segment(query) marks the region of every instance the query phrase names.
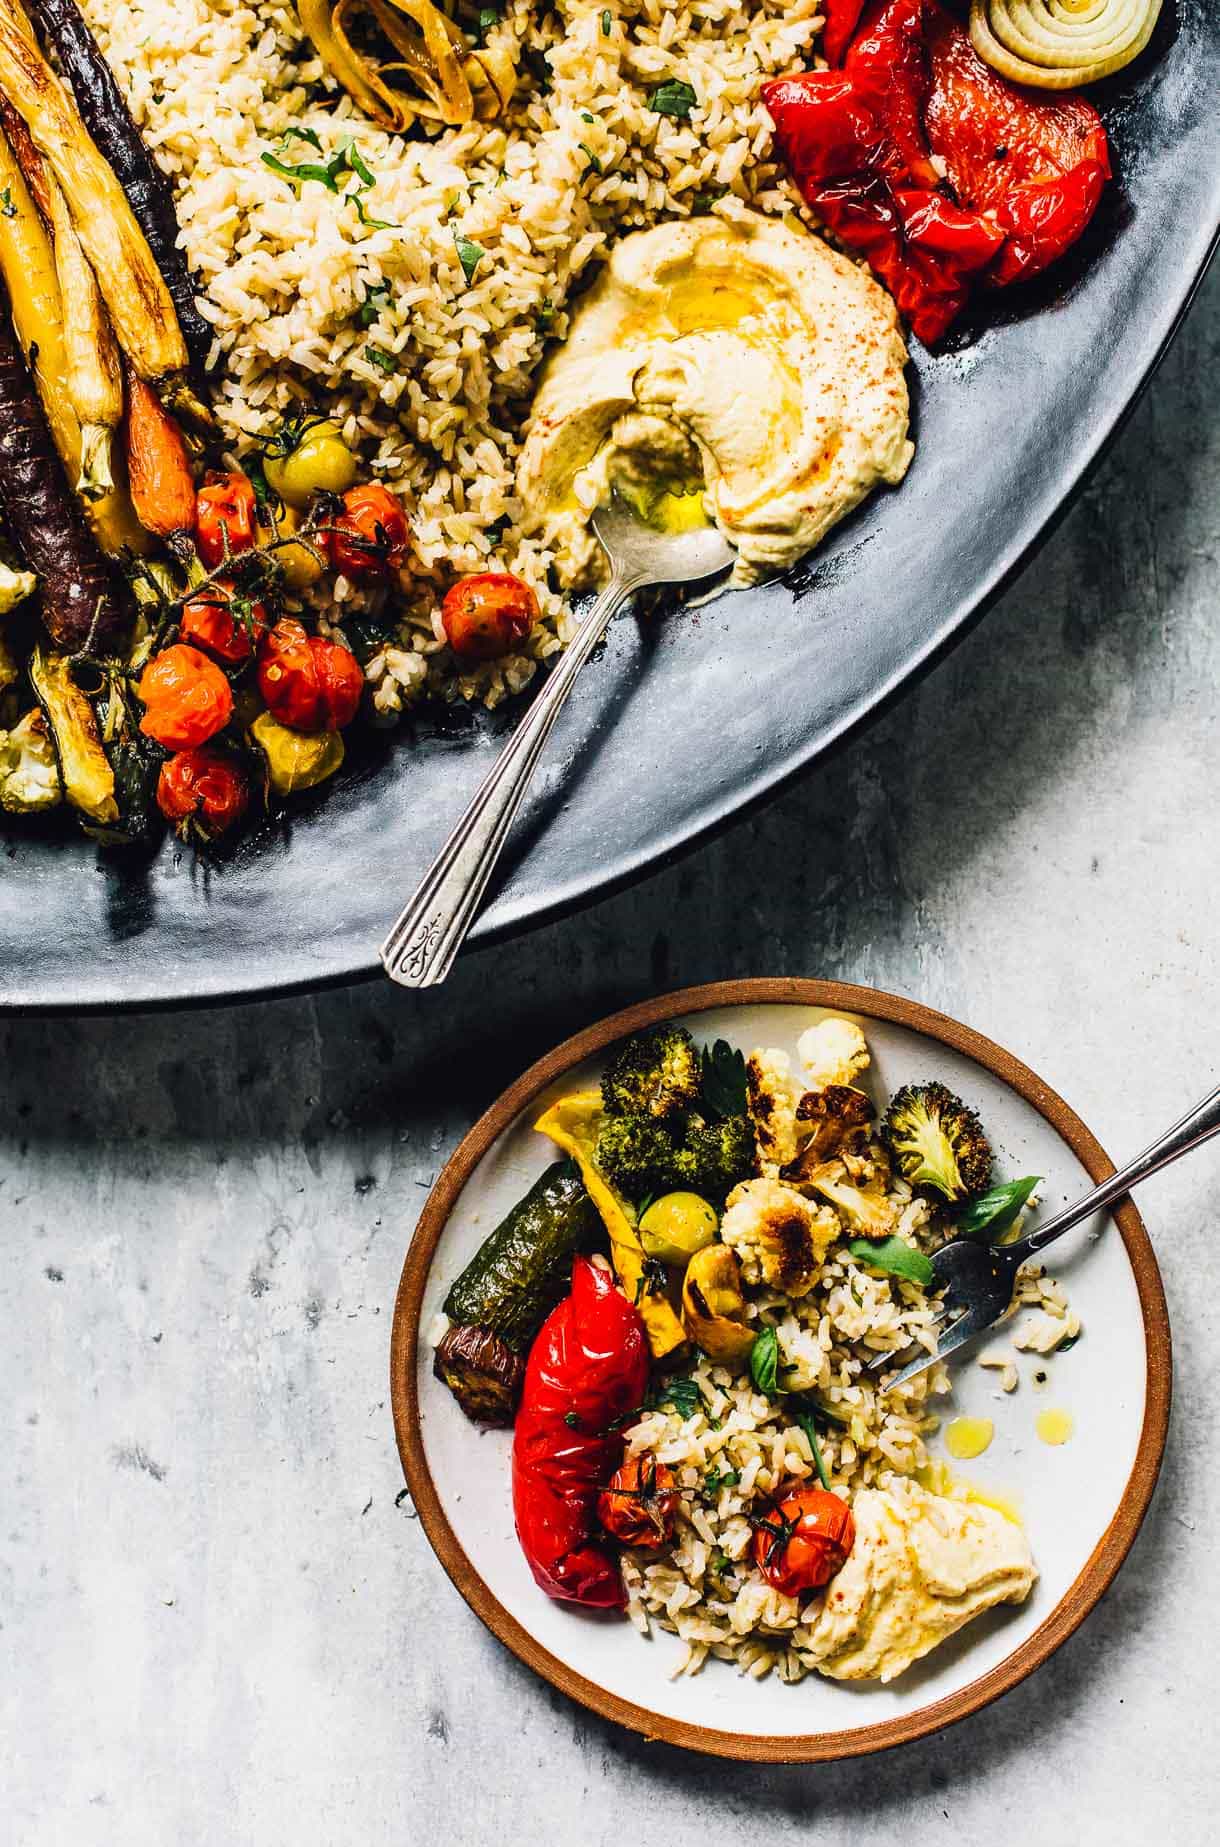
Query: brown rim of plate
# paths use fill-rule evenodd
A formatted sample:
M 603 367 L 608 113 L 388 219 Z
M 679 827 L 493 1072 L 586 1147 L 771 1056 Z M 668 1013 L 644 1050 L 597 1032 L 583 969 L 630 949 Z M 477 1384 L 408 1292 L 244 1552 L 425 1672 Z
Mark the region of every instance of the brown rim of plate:
M 468 1559 L 442 1510 L 421 1441 L 417 1384 L 419 1318 L 423 1294 L 437 1242 L 463 1188 L 486 1151 L 545 1087 L 619 1038 L 669 1018 L 728 1006 L 786 1004 L 822 1008 L 895 1023 L 940 1041 L 986 1068 L 1037 1110 L 1069 1146 L 1095 1183 L 1116 1169 L 1077 1114 L 1031 1070 L 996 1044 L 952 1019 L 901 996 L 850 984 L 795 978 L 731 980 L 689 988 L 634 1005 L 582 1030 L 530 1067 L 472 1127 L 432 1188 L 407 1253 L 395 1302 L 390 1355 L 390 1389 L 397 1445 L 409 1490 L 429 1540 L 452 1582 L 480 1619 L 527 1667 L 587 1708 L 649 1739 L 749 1762 L 814 1762 L 847 1758 L 914 1741 L 976 1712 L 1026 1679 L 1069 1638 L 1107 1590 L 1134 1541 L 1155 1489 L 1166 1438 L 1171 1392 L 1171 1339 L 1164 1293 L 1155 1255 L 1139 1213 L 1128 1198 L 1112 1211 L 1134 1272 L 1146 1344 L 1147 1368 L 1145 1410 L 1136 1460 L 1118 1509 L 1079 1576 L 1037 1630 L 1002 1663 L 964 1688 L 911 1714 L 833 1734 L 749 1736 L 676 1720 L 628 1702 L 572 1670 L 538 1643 L 499 1603 Z

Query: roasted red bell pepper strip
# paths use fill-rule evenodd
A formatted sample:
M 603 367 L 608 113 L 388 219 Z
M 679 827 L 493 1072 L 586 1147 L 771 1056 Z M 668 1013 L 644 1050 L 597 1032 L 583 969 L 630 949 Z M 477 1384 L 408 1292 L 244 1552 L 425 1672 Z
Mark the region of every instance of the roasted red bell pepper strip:
M 1036 273 L 1074 243 L 1090 220 L 1110 171 L 1105 132 L 1091 105 L 1073 96 L 1044 101 L 1006 82 L 978 58 L 964 30 L 932 0 L 879 0 L 865 13 L 850 0 L 840 0 L 828 13 L 827 51 L 844 68 L 773 80 L 761 92 L 775 123 L 779 149 L 806 202 L 845 245 L 865 256 L 919 336 L 929 345 L 942 336 L 964 306 L 976 282 L 996 287 Z
M 623 1438 L 617 1422 L 641 1404 L 649 1374 L 649 1348 L 643 1322 L 606 1267 L 579 1255 L 573 1262 L 572 1290 L 542 1325 L 530 1352 L 513 1437 L 513 1502 L 518 1537 L 535 1580 L 550 1597 L 597 1608 L 621 1608 L 625 1599 L 616 1557 L 595 1539 L 597 1493 L 609 1482 L 623 1455 Z

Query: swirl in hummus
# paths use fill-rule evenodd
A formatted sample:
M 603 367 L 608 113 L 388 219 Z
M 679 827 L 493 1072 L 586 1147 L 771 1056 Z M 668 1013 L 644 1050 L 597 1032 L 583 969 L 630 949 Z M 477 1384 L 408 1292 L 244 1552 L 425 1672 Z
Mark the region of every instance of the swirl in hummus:
M 808 232 L 741 208 L 731 219 L 712 217 L 668 223 L 624 238 L 576 311 L 569 337 L 542 375 L 517 474 L 527 518 L 553 548 L 561 578 L 575 585 L 595 572 L 598 549 L 587 525 L 591 513 L 617 486 L 651 523 L 671 529 L 712 519 L 738 553 L 737 579 L 743 582 L 785 569 L 804 555 L 879 482 L 901 482 L 912 457 L 904 347 L 893 302 L 870 275 Z

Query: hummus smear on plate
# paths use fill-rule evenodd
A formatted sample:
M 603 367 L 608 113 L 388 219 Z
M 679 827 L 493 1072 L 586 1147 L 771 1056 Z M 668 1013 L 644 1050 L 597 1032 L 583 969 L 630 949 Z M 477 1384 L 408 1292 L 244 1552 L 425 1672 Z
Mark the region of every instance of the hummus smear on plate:
M 805 230 L 742 209 L 730 219 L 714 217 L 667 223 L 623 239 L 573 317 L 571 333 L 543 374 L 519 467 L 518 486 L 529 519 L 544 530 L 570 583 L 593 575 L 599 551 L 587 521 L 617 487 L 649 522 L 669 530 L 713 520 L 738 553 L 737 581 L 748 581 L 793 565 L 877 485 L 900 483 L 912 458 L 904 346 L 893 302 L 869 274 Z

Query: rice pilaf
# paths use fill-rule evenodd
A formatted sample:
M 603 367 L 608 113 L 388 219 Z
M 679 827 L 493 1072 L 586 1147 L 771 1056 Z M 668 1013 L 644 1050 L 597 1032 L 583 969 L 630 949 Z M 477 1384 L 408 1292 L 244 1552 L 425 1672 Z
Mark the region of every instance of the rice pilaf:
M 413 588 L 367 665 L 376 712 L 387 719 L 426 693 L 493 704 L 524 686 L 570 631 L 564 562 L 520 531 L 513 482 L 522 426 L 548 340 L 565 336 L 572 291 L 623 232 L 741 201 L 770 212 L 794 212 L 798 203 L 770 157 L 771 122 L 758 94 L 763 78 L 808 63 L 822 23 L 815 0 L 638 0 L 562 7 L 537 17 L 527 0 L 510 0 L 486 41 L 515 46 L 525 79 L 503 119 L 404 139 L 372 125 L 326 75 L 287 0 L 134 0 L 122 9 L 89 0 L 82 5 L 156 158 L 173 177 L 184 244 L 218 343 L 217 414 L 235 459 L 303 407 L 328 414 L 378 477 L 405 494 L 413 510 Z M 543 617 L 520 651 L 496 662 L 459 664 L 440 638 L 438 600 L 451 576 L 494 565 L 523 577 L 537 592 Z M 350 136 L 376 182 L 356 203 L 314 181 L 294 184 L 265 163 L 267 153 L 294 166 L 311 152 L 289 129 L 315 134 L 328 157 Z M 699 101 L 692 120 L 649 107 L 659 85 L 672 78 L 690 85 Z M 328 613 L 338 625 L 363 607 L 364 593 L 340 575 Z

